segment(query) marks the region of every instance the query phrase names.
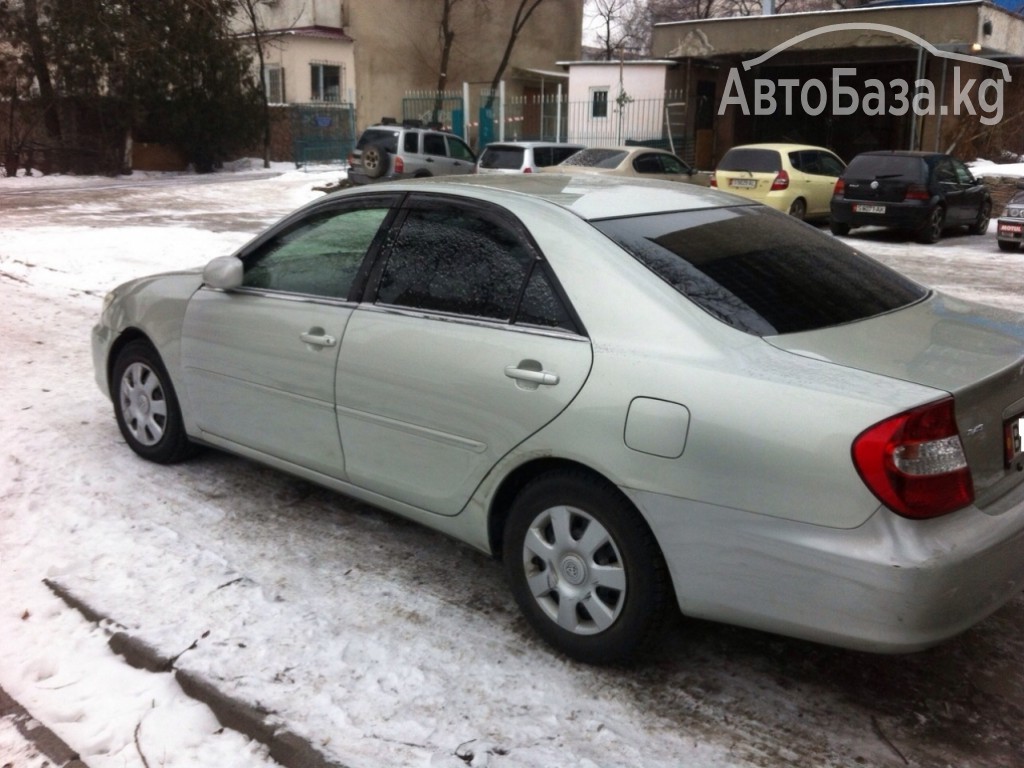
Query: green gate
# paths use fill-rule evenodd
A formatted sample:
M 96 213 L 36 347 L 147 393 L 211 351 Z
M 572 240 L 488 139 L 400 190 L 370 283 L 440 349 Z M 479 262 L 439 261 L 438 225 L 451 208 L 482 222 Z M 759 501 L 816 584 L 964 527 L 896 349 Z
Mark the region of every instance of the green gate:
M 293 155 L 297 167 L 313 164 L 343 164 L 355 145 L 355 106 L 347 103 L 316 103 L 290 106 L 290 120 Z

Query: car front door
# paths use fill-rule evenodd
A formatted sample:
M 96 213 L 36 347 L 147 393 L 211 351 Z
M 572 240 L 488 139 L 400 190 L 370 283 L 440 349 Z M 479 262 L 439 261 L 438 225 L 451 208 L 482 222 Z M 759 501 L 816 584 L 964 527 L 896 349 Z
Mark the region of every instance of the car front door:
M 561 295 L 547 265 L 520 224 L 496 210 L 423 194 L 411 196 L 390 247 L 370 278 L 371 292 L 349 319 L 338 365 L 336 405 L 350 483 L 424 510 L 445 515 L 458 514 L 485 475 L 511 449 L 556 417 L 573 399 L 590 373 L 591 345 Z
M 971 224 L 976 222 L 984 204 L 987 188 L 975 178 L 967 166 L 961 161 L 954 158 L 952 161 L 960 189 L 962 190 L 962 223 Z
M 475 172 L 476 161 L 476 157 L 472 151 L 462 140 L 452 136 L 447 136 L 446 139 L 448 150 L 448 157 L 450 164 L 450 172 L 454 174 L 468 174 Z
M 945 218 L 945 224 L 950 225 L 963 223 L 969 219 L 965 212 L 969 209 L 969 187 L 961 183 L 957 176 L 953 160 L 949 157 L 940 159 L 936 165 L 934 172 L 935 179 L 946 207 Z
M 227 292 L 203 286 L 188 303 L 182 334 L 182 357 L 187 391 L 205 439 L 281 459 L 338 478 L 344 478 L 344 460 L 334 412 L 334 386 L 338 352 L 356 302 L 351 299 L 363 262 L 398 196 L 379 195 L 357 201 L 339 201 L 288 225 L 243 254 L 244 274 L 242 287 Z

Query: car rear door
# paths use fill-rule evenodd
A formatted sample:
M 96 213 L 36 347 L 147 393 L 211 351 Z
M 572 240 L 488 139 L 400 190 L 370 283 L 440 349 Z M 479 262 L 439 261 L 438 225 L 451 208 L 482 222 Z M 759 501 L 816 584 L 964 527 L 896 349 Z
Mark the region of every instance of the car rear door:
M 445 197 L 420 194 L 409 197 L 398 229 L 370 279 L 371 290 L 349 319 L 338 363 L 336 390 L 338 425 L 345 448 L 348 481 L 389 498 L 442 515 L 457 515 L 490 468 L 518 444 L 555 418 L 574 398 L 589 374 L 592 357 L 590 343 L 561 293 L 547 265 L 520 224 L 499 210 Z
M 335 371 L 341 341 L 356 303 L 350 299 L 365 258 L 399 196 L 375 195 L 355 199 L 340 199 L 285 225 L 245 253 L 243 286 L 231 292 L 202 287 L 189 302 L 182 330 L 182 358 L 187 390 L 205 439 L 255 451 L 344 479 L 344 460 L 334 412 Z
M 831 200 L 837 179 L 842 173 L 844 167 L 839 159 L 830 153 L 813 149 L 790 152 L 790 159 L 792 166 L 799 171 L 799 178 L 793 180 L 792 188 L 800 191 L 807 203 L 807 214 L 811 216 L 821 216 L 829 213 Z

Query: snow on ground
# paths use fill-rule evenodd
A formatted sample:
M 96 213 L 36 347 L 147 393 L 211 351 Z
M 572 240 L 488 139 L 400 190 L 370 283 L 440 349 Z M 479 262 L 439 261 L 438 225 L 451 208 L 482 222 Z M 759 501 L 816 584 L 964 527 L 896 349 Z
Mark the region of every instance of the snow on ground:
M 92 768 L 168 767 L 221 768 L 270 765 L 265 748 L 219 726 L 208 709 L 185 696 L 170 674 L 132 670 L 106 646 L 111 633 L 125 629 L 230 695 L 260 706 L 331 759 L 350 766 L 548 768 L 812 766 L 1012 766 L 1024 751 L 1018 723 L 1024 702 L 1023 598 L 943 648 L 910 657 L 875 657 L 702 622 L 680 622 L 662 650 L 637 669 L 591 669 L 559 658 L 533 637 L 513 605 L 497 565 L 470 549 L 382 512 L 242 460 L 211 451 L 182 466 L 160 467 L 137 460 L 120 439 L 109 405 L 94 384 L 87 338 L 106 290 L 125 279 L 166 269 L 196 266 L 236 248 L 267 223 L 318 194 L 311 187 L 339 176 L 330 171 L 235 180 L 164 177 L 29 187 L 35 180 L 0 180 L 0 283 L 3 372 L 0 376 L 0 685 L 80 753 Z M 1024 279 L 1024 256 L 1001 254 L 992 237 L 953 236 L 927 249 L 886 232 L 857 232 L 849 241 L 921 280 L 966 297 L 1015 308 Z M 52 595 L 42 579 L 60 583 L 113 620 L 96 627 Z M 0 722 L 0 762 L 22 767 L 22 746 Z

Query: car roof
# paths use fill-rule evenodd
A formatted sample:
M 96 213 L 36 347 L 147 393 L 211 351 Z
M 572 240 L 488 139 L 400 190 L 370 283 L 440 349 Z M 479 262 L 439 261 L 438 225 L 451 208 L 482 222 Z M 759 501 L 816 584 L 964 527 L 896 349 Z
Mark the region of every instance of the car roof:
M 530 205 L 542 201 L 568 210 L 586 220 L 593 220 L 690 210 L 753 205 L 757 204 L 705 187 L 675 182 L 599 175 L 545 173 L 541 174 L 475 175 L 435 177 L 426 179 L 387 182 L 388 190 L 425 191 L 463 195 L 470 193 L 473 198 L 486 200 L 522 212 Z M 342 190 L 335 195 L 358 194 L 358 190 Z M 379 185 L 374 191 L 380 193 Z
M 531 141 L 495 141 L 487 144 L 484 148 L 495 147 L 518 147 L 527 148 L 550 147 L 575 147 L 584 148 L 585 145 L 569 142 Z
M 817 145 L 790 143 L 766 143 L 743 144 L 732 147 L 727 151 L 742 149 L 756 149 L 773 150 L 781 152 L 786 152 L 798 150 L 823 150 L 835 154 L 831 149 Z
M 933 158 L 951 157 L 951 155 L 939 152 L 901 150 L 874 150 L 860 153 L 861 155 L 880 156 L 909 157 L 924 158 L 922 159 Z
M 387 124 L 382 124 L 369 125 L 365 130 L 375 130 L 408 131 L 418 131 L 444 134 L 461 138 L 450 131 L 438 128 L 432 128 L 428 126 L 418 125 L 408 125 L 399 123 Z

